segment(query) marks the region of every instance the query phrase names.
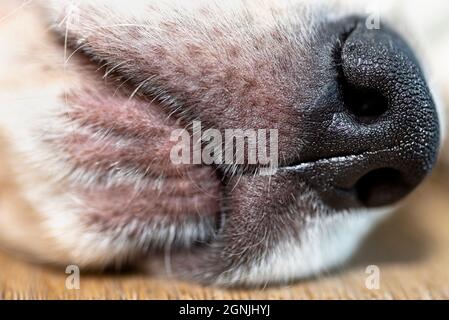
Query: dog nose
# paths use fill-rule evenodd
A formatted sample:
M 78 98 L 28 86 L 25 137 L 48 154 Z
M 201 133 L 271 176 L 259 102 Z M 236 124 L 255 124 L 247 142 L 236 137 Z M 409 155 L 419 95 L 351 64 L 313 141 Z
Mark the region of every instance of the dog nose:
M 311 111 L 311 115 L 319 113 L 326 114 L 328 119 L 317 126 L 316 121 L 309 142 L 303 151 L 310 160 L 310 169 L 306 175 L 309 183 L 326 203 L 335 208 L 368 207 L 386 206 L 395 203 L 413 190 L 431 170 L 437 157 L 439 142 L 439 124 L 436 109 L 422 72 L 412 50 L 399 35 L 384 25 L 379 29 L 368 29 L 362 19 L 349 21 L 354 26 L 345 34 L 341 45 L 335 55 L 336 65 L 338 69 L 338 90 L 331 90 L 332 94 L 317 103 L 323 107 Z

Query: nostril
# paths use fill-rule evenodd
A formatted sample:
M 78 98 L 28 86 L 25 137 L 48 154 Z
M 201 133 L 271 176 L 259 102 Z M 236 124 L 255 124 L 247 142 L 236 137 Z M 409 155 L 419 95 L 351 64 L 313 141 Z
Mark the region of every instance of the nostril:
M 351 79 L 348 79 L 344 69 L 347 68 L 347 62 L 343 57 L 343 49 L 348 39 L 357 28 L 358 24 L 352 25 L 354 22 L 350 22 L 351 27 L 340 36 L 339 43 L 334 54 L 334 58 L 338 75 L 337 79 L 345 108 L 355 116 L 359 121 L 369 123 L 374 122 L 383 114 L 388 110 L 388 99 L 375 87 L 379 84 L 368 80 L 364 73 L 356 70 L 362 68 L 359 64 L 361 64 L 361 58 L 357 58 L 357 65 L 355 67 L 355 72 L 351 72 Z
M 337 79 L 339 86 L 340 92 L 345 108 L 361 122 L 370 123 L 374 122 L 388 110 L 388 99 L 376 88 L 379 83 L 374 83 L 364 75 L 363 68 L 360 64 L 362 63 L 361 54 L 356 61 L 355 72 L 350 72 L 350 80 L 345 73 L 345 69 L 348 69 L 347 62 L 343 57 L 343 48 L 347 47 L 346 42 L 348 38 L 352 38 L 352 35 L 360 24 L 350 18 L 347 29 L 340 35 L 339 40 L 335 49 L 333 56 L 337 71 Z
M 312 107 L 305 108 L 304 122 L 307 134 L 301 147 L 301 164 L 297 168 L 305 182 L 316 191 L 326 205 L 336 210 L 391 205 L 409 194 L 429 173 L 436 161 L 440 139 L 438 115 L 429 89 L 413 51 L 401 37 L 392 30 L 385 26 L 379 29 L 366 29 L 364 18 L 342 20 L 342 26 L 336 29 L 345 31 L 339 34 L 331 52 L 332 69 L 323 91 Z M 335 32 L 335 27 L 331 26 L 331 32 Z
M 361 122 L 370 123 L 375 122 L 382 115 L 388 110 L 388 102 L 386 98 L 379 92 L 375 90 L 357 88 L 354 86 L 347 84 L 342 86 L 343 92 L 343 98 L 345 107 Z
M 359 200 L 364 206 L 373 207 L 392 204 L 406 195 L 413 187 L 408 184 L 402 173 L 398 170 L 390 168 L 382 168 L 371 171 L 358 180 L 355 186 L 355 191 Z

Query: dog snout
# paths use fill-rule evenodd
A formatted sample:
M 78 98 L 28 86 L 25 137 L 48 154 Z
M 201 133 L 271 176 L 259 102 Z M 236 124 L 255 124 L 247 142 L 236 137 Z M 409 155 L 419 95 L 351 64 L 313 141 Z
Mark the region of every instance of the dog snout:
M 322 101 L 329 120 L 321 123 L 317 130 L 316 120 L 314 134 L 317 140 L 311 143 L 305 148 L 307 156 L 314 160 L 313 165 L 306 175 L 308 181 L 320 195 L 323 200 L 334 208 L 371 207 L 385 206 L 395 203 L 413 190 L 431 170 L 437 157 L 439 142 L 439 125 L 436 109 L 422 71 L 412 50 L 400 36 L 384 25 L 379 29 L 367 29 L 363 19 L 344 21 L 348 25 L 341 45 L 335 56 L 338 73 L 336 90 L 332 92 L 332 98 L 328 97 Z

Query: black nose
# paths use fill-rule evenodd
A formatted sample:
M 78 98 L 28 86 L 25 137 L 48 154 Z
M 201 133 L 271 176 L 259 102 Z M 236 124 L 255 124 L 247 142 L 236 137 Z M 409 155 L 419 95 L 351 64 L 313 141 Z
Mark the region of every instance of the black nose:
M 315 120 L 307 145 L 303 151 L 312 160 L 306 178 L 309 183 L 329 205 L 338 208 L 385 206 L 398 201 L 413 190 L 431 170 L 437 157 L 439 141 L 439 125 L 436 109 L 422 72 L 412 50 L 400 36 L 384 25 L 379 29 L 367 29 L 364 19 L 352 19 L 345 20 L 346 30 L 342 35 L 341 44 L 335 52 L 335 64 L 338 71 L 337 82 L 337 89 L 317 103 L 318 107 L 310 112 L 309 117 L 318 119 L 326 113 L 328 119 L 317 126 Z

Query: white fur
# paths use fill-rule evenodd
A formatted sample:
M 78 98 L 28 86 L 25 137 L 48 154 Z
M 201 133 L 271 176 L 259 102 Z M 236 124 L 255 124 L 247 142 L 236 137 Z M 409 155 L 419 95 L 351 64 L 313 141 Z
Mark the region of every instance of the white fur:
M 358 247 L 362 240 L 375 225 L 388 215 L 391 209 L 386 209 L 348 211 L 330 215 L 321 215 L 314 217 L 307 217 L 304 228 L 299 229 L 296 237 L 279 244 L 268 252 L 268 255 L 245 270 L 234 270 L 230 275 L 224 274 L 216 280 L 220 284 L 239 283 L 253 285 L 274 282 L 286 282 L 300 278 L 304 278 L 320 273 L 328 271 L 346 261 Z

